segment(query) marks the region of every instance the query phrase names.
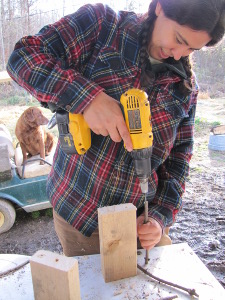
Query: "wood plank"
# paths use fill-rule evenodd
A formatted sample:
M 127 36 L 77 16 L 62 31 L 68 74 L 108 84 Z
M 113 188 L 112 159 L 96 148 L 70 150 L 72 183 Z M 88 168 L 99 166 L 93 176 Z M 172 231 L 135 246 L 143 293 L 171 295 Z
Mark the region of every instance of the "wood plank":
M 132 204 L 122 204 L 113 206 L 103 207 L 98 209 L 99 234 L 100 242 L 101 266 L 103 275 L 105 282 L 109 282 L 134 276 L 137 274 L 137 245 L 136 222 L 136 207 Z
M 0 83 L 4 83 L 12 81 L 12 79 L 7 72 L 8 71 L 1 71 L 0 74 Z
M 213 128 L 212 128 L 211 132 L 213 132 L 213 134 L 218 135 L 225 134 L 225 125 L 219 125 L 221 126 L 217 126 Z
M 30 261 L 32 278 L 34 294 L 35 300 L 51 300 L 49 299 L 60 300 L 64 299 L 73 300 L 80 300 L 80 287 L 78 266 L 78 262 L 75 258 L 67 257 L 48 251 L 43 250 L 39 250 L 32 256 Z

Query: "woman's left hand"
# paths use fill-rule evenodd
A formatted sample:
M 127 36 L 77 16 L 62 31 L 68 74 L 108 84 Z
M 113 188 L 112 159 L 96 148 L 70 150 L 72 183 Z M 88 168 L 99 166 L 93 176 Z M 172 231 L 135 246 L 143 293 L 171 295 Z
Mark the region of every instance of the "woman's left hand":
M 142 215 L 137 218 L 137 232 L 141 245 L 144 249 L 149 250 L 153 248 L 160 240 L 162 235 L 162 229 L 160 225 L 155 219 L 151 218 L 150 217 L 148 221 L 145 225 L 144 222 L 144 216 Z

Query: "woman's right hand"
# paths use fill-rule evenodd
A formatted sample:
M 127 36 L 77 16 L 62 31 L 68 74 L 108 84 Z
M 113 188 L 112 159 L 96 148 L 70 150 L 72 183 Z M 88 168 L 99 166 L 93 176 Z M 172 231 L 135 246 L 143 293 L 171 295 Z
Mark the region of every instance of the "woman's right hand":
M 105 136 L 109 135 L 114 142 L 119 142 L 123 140 L 126 147 L 127 151 L 132 151 L 133 149 L 131 138 L 127 127 L 120 107 L 117 101 L 103 92 L 99 93 L 95 98 L 87 107 L 83 113 L 84 118 L 90 128 L 95 134 L 99 134 Z

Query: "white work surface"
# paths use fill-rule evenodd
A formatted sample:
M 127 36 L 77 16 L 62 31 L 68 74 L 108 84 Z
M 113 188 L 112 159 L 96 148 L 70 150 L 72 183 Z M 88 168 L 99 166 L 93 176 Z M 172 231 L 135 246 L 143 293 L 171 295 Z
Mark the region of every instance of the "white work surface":
M 183 286 L 187 288 L 194 288 L 199 295 L 198 299 L 205 300 L 225 300 L 225 291 L 219 283 L 186 243 L 168 246 L 160 247 L 152 249 L 149 254 L 150 260 L 148 266 L 145 266 L 144 261 L 145 251 L 141 249 L 141 253 L 138 257 L 138 264 L 145 268 L 154 275 L 166 280 Z M 179 297 L 175 299 L 197 299 L 180 290 L 159 283 L 153 280 L 143 273 L 138 268 L 137 276 L 109 283 L 105 283 L 101 272 L 101 260 L 100 255 L 78 256 L 79 270 L 81 293 L 82 300 L 106 300 L 111 299 L 118 300 L 123 299 L 138 300 L 143 299 L 158 300 L 176 295 Z M 0 300 L 30 300 L 34 299 L 31 273 L 29 264 L 23 267 L 12 274 L 5 277 L 0 278 Z M 6 269 L 21 263 L 29 258 L 29 256 L 0 254 L 0 273 Z

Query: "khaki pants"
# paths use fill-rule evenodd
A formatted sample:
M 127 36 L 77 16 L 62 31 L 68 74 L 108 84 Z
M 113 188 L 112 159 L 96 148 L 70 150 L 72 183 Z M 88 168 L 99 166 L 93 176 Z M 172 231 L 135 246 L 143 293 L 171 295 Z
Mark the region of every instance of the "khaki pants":
M 66 256 L 70 257 L 75 256 L 79 256 L 95 254 L 100 254 L 99 235 L 98 229 L 95 230 L 91 236 L 92 237 L 87 237 L 82 234 L 65 221 L 62 217 L 57 214 L 53 208 L 53 214 L 54 220 L 55 230 L 58 236 L 60 242 L 63 248 L 63 252 Z M 166 234 L 162 236 L 161 240 L 158 245 L 160 246 L 172 244 L 170 239 Z M 140 249 L 142 248 L 140 244 L 139 240 L 137 240 L 137 248 Z M 166 243 L 164 241 L 166 237 Z
M 55 230 L 58 236 L 60 242 L 63 248 L 63 253 L 67 256 L 71 257 L 72 256 L 79 256 L 93 254 L 99 254 L 100 252 L 99 237 L 99 233 L 97 228 L 92 234 L 91 237 L 87 237 L 82 234 L 77 230 L 69 224 L 60 216 L 53 210 L 53 214 L 54 220 Z

